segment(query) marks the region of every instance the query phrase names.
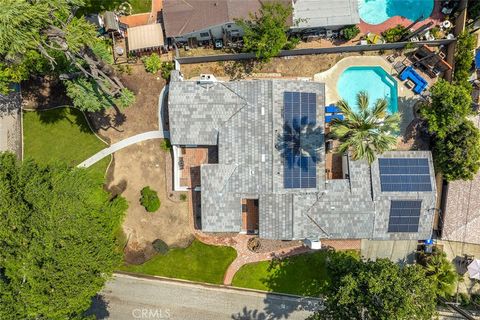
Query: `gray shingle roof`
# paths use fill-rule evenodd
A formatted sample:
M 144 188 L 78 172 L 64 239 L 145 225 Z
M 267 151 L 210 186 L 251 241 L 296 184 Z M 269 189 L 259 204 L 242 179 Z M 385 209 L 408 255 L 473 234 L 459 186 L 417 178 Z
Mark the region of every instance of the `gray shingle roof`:
M 276 80 L 258 80 L 254 81 L 219 82 L 207 85 L 192 81 L 172 81 L 170 86 L 169 111 L 172 144 L 209 145 L 218 144 L 219 164 L 206 164 L 201 167 L 202 230 L 213 232 L 241 232 L 241 198 L 259 198 L 259 233 L 262 238 L 283 239 L 299 239 L 307 237 L 394 239 L 416 239 L 429 238 L 431 234 L 435 201 L 435 192 L 393 193 L 381 193 L 379 187 L 378 160 L 370 166 L 364 161 L 348 161 L 349 179 L 341 180 L 325 180 L 324 148 L 319 149 L 317 168 L 317 189 L 285 189 L 283 185 L 283 158 L 277 144 L 278 136 L 283 130 L 283 95 L 284 91 L 315 92 L 317 97 L 317 123 L 322 129 L 324 121 L 324 84 L 312 82 Z M 422 211 L 419 232 L 410 234 L 387 233 L 391 199 L 422 199 Z M 381 157 L 415 157 L 428 158 L 434 187 L 433 166 L 430 153 L 415 151 L 388 152 Z

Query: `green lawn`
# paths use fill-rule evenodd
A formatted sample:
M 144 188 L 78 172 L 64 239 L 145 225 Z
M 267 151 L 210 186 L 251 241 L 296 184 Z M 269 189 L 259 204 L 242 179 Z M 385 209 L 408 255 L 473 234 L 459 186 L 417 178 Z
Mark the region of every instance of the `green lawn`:
M 71 166 L 75 166 L 94 154 L 107 146 L 95 136 L 89 127 L 83 114 L 75 108 L 59 108 L 51 110 L 35 112 L 31 111 L 24 112 L 23 124 L 24 140 L 24 152 L 25 158 L 30 157 L 41 163 L 48 163 L 54 161 L 64 161 Z M 104 174 L 111 157 L 107 157 L 88 169 L 96 176 L 103 181 Z
M 132 6 L 132 14 L 145 13 L 150 12 L 151 8 L 151 0 L 127 0 L 129 1 L 123 0 L 94 0 L 92 1 L 87 1 L 87 5 L 80 8 L 77 12 L 77 16 L 85 15 L 92 13 L 100 13 L 106 11 L 112 11 L 117 10 L 122 3 L 127 2 Z
M 131 3 L 132 9 L 132 14 L 145 13 L 150 12 L 151 8 L 151 0 L 129 0 L 130 5 Z
M 330 277 L 327 272 L 326 263 L 327 252 L 323 251 L 299 255 L 284 259 L 280 262 L 264 261 L 245 265 L 237 272 L 233 280 L 232 285 L 239 287 L 243 287 L 255 289 L 308 296 L 315 296 L 326 291 L 330 283 Z
M 126 265 L 121 267 L 120 270 L 124 271 L 176 278 L 195 281 L 219 284 L 223 283 L 224 274 L 227 268 L 236 257 L 236 252 L 232 247 L 207 245 L 197 240 L 195 240 L 190 246 L 184 249 L 177 248 L 171 249 L 166 255 L 158 255 L 141 265 Z

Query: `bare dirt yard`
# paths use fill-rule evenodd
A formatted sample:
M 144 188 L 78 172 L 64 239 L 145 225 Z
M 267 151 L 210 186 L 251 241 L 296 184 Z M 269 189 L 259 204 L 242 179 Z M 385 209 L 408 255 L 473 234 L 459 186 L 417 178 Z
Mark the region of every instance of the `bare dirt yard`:
M 188 201 L 170 200 L 179 198 L 177 194 L 173 196 L 174 192 L 167 190 L 167 176 L 171 174 L 167 161 L 171 161 L 170 155 L 161 149 L 161 140 L 157 139 L 130 146 L 115 153 L 108 175 L 107 188 L 117 194 L 119 193 L 128 200 L 129 206 L 123 226 L 124 232 L 128 240 L 125 250 L 125 260 L 130 263 L 141 263 L 149 259 L 155 252 L 152 246 L 152 242 L 157 239 L 161 239 L 170 246 L 187 247 L 194 238 L 190 229 L 189 218 Z M 159 75 L 155 75 L 145 72 L 143 65 L 131 65 L 131 73 L 122 73 L 121 78 L 125 86 L 136 94 L 136 104 L 120 112 L 112 108 L 102 113 L 91 114 L 90 117 L 98 133 L 112 143 L 116 142 L 139 133 L 158 129 L 158 106 L 159 96 L 166 83 Z M 149 186 L 158 192 L 161 203 L 161 207 L 157 212 L 149 213 L 139 204 L 140 191 L 144 186 Z
M 128 200 L 129 208 L 123 224 L 123 230 L 128 240 L 125 252 L 125 260 L 130 263 L 141 263 L 149 259 L 155 252 L 151 244 L 155 239 L 161 239 L 170 246 L 177 247 L 187 247 L 193 239 L 190 227 L 188 201 L 171 201 L 167 195 L 172 192 L 167 189 L 166 175 L 171 173 L 166 171 L 166 161 L 171 161 L 169 155 L 161 149 L 159 140 L 150 140 L 129 147 L 115 153 L 115 162 L 113 170 L 113 178 L 108 187 L 122 190 L 122 196 Z M 144 186 L 149 186 L 157 192 L 161 203 L 160 209 L 152 213 L 146 211 L 139 201 L 140 197 L 140 191 Z
M 357 55 L 360 53 L 338 53 L 334 54 L 309 55 L 289 57 L 275 58 L 268 62 L 261 64 L 250 61 L 224 62 L 216 62 L 193 64 L 181 64 L 181 71 L 187 79 L 198 76 L 205 73 L 209 74 L 213 74 L 218 77 L 223 77 L 231 79 L 239 79 L 260 76 L 293 77 L 313 77 L 314 74 L 327 70 L 339 61 L 345 57 Z M 376 50 L 369 52 L 364 52 L 364 55 L 380 55 Z
M 144 132 L 158 129 L 158 100 L 160 93 L 166 82 L 159 75 L 155 75 L 145 72 L 143 64 L 137 64 L 135 65 L 130 65 L 131 70 L 130 74 L 124 72 L 120 77 L 124 85 L 134 92 L 136 96 L 136 101 L 134 105 L 121 111 L 121 114 L 116 110 L 112 108 L 100 113 L 90 114 L 90 118 L 98 132 L 102 136 L 106 138 L 112 143 L 114 143 L 131 136 Z

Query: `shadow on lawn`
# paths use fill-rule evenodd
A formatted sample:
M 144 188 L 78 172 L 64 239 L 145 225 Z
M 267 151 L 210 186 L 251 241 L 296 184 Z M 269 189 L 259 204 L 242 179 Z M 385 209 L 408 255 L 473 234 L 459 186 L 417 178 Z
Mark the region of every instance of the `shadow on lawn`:
M 42 124 L 52 124 L 56 123 L 60 121 L 66 121 L 77 126 L 81 132 L 86 132 L 90 133 L 92 132 L 83 113 L 75 108 L 63 107 L 62 108 L 50 109 L 52 110 L 38 111 L 37 113 L 39 120 Z
M 295 310 L 301 310 L 313 313 L 314 312 L 321 309 L 323 305 L 323 296 L 328 294 L 331 284 L 338 282 L 342 276 L 358 266 L 359 258 L 350 252 L 336 252 L 328 249 L 320 251 L 298 255 L 289 258 L 272 260 L 268 269 L 269 275 L 261 281 L 273 292 L 287 292 L 304 297 L 303 298 L 291 297 L 269 293 L 264 300 L 264 306 L 263 310 L 249 310 L 246 306 L 238 313 L 232 315 L 232 319 L 238 320 L 249 319 L 263 320 L 264 319 L 287 319 Z

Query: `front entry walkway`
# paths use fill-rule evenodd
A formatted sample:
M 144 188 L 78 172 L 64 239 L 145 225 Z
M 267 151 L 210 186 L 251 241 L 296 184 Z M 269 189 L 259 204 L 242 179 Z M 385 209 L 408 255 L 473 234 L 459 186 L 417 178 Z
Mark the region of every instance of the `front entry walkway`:
M 169 132 L 165 131 L 150 131 L 144 133 L 138 134 L 125 139 L 113 144 L 109 147 L 102 150 L 96 154 L 79 164 L 78 167 L 83 168 L 87 168 L 106 157 L 119 150 L 134 144 L 144 141 L 154 139 L 169 138 Z

